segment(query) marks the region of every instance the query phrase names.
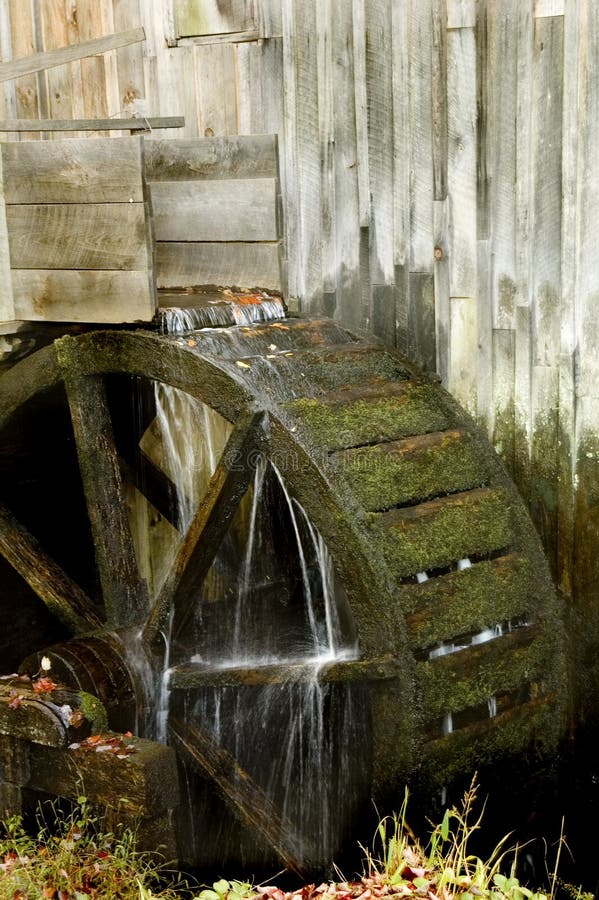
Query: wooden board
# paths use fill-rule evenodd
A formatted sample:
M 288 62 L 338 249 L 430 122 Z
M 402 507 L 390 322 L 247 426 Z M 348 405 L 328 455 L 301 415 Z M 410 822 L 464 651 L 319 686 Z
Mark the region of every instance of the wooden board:
M 177 32 L 179 36 L 194 36 L 222 34 L 242 32 L 255 29 L 254 5 L 253 0 L 230 0 L 226 4 L 213 0 L 202 0 L 201 4 L 193 0 L 174 0 Z
M 144 269 L 147 265 L 147 256 L 144 206 L 140 203 L 122 204 L 73 204 L 49 204 L 13 205 L 6 209 L 11 263 L 12 269 Z
M 6 204 L 91 203 L 125 203 L 143 201 L 141 150 L 140 137 L 118 139 L 98 138 L 94 140 L 76 139 L 44 143 L 42 148 L 37 142 L 4 142 L 1 146 L 5 200 Z
M 194 178 L 213 179 L 236 178 L 273 178 L 277 176 L 277 136 L 273 134 L 218 137 L 195 140 L 178 139 L 163 141 L 149 139 L 144 140 L 145 158 L 145 169 L 148 181 L 188 181 Z
M 128 31 L 83 42 L 79 44 L 45 52 L 21 59 L 14 60 L 0 64 L 0 82 L 12 79 L 54 67 L 60 66 L 73 61 L 145 40 L 145 34 L 143 28 L 137 28 Z
M 277 183 L 275 179 L 254 179 L 194 181 L 156 182 L 150 186 L 154 218 L 156 241 L 272 241 L 278 239 L 277 214 Z
M 260 287 L 272 290 L 281 290 L 280 247 L 279 242 L 249 243 L 228 242 L 214 243 L 159 242 L 156 247 L 156 279 L 158 288 L 179 287 L 202 284 L 248 287 Z
M 146 322 L 151 320 L 155 311 L 154 290 L 147 271 L 110 271 L 102 270 L 90 271 L 27 269 L 12 271 L 12 289 L 14 293 L 14 312 L 13 317 L 28 321 L 58 321 L 112 323 L 141 321 Z

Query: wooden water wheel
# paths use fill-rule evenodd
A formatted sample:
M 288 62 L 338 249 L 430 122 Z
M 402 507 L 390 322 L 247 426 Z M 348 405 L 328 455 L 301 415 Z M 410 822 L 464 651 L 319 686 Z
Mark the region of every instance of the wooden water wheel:
M 531 747 L 551 749 L 560 733 L 564 678 L 557 602 L 537 537 L 517 492 L 487 441 L 442 387 L 392 351 L 329 320 L 288 319 L 283 322 L 166 336 L 145 330 L 98 331 L 61 339 L 18 363 L 0 379 L 0 432 L 3 450 L 0 548 L 33 624 L 10 628 L 19 611 L 3 615 L 7 646 L 34 670 L 45 653 L 65 681 L 101 697 L 114 729 L 134 728 L 142 710 L 152 705 L 165 664 L 165 628 L 174 621 L 180 635 L 187 634 L 193 606 L 252 481 L 259 458 L 273 459 L 290 495 L 325 542 L 350 613 L 348 627 L 358 646 L 356 657 L 327 660 L 318 669 L 320 684 L 355 687 L 363 741 L 356 746 L 360 801 L 370 794 L 393 804 L 393 789 L 417 772 L 439 788 L 457 774 Z M 228 745 L 220 745 L 193 715 L 189 698 L 223 689 L 233 696 L 310 681 L 313 669 L 300 663 L 218 667 L 193 662 L 193 647 L 185 646 L 169 663 L 168 739 L 182 759 L 214 786 L 236 817 L 252 827 L 271 854 L 298 871 L 324 862 L 294 831 L 298 829 Z M 228 440 L 188 524 L 170 520 L 178 535 L 167 576 L 151 590 L 140 569 L 125 496 L 132 486 L 165 519 L 170 479 L 139 452 L 139 438 L 154 413 L 128 407 L 126 384 L 163 383 L 192 396 L 229 423 Z M 137 640 L 143 648 L 143 667 L 130 651 Z M 267 754 L 275 759 L 284 749 L 270 743 Z

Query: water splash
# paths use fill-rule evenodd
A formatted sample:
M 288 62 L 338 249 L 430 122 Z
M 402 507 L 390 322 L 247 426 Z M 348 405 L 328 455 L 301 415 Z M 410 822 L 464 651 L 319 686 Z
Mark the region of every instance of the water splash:
M 244 301 L 243 294 L 236 300 L 234 296 L 229 299 L 204 300 L 196 306 L 184 307 L 160 307 L 158 314 L 158 329 L 164 334 L 184 334 L 205 328 L 237 326 L 245 326 L 279 320 L 285 318 L 285 306 L 280 298 L 261 293 L 252 295 L 252 302 Z

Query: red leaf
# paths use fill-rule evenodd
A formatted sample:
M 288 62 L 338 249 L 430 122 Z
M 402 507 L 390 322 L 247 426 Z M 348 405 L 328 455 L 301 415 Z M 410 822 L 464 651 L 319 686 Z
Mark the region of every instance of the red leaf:
M 47 693 L 51 692 L 57 688 L 58 686 L 51 678 L 47 677 L 42 677 L 33 682 L 33 691 L 37 693 Z
M 11 692 L 11 699 L 8 704 L 9 708 L 14 709 L 19 709 L 22 705 L 22 697 L 15 692 Z

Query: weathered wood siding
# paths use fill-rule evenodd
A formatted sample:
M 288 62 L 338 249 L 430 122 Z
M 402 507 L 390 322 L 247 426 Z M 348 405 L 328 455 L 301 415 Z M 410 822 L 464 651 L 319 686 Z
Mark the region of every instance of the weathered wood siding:
M 510 468 L 533 514 L 562 588 L 582 598 L 597 594 L 597 629 L 588 626 L 585 646 L 599 651 L 599 265 L 596 251 L 599 210 L 599 6 L 591 0 L 283 0 L 33 0 L 0 0 L 0 50 L 5 60 L 143 26 L 146 41 L 3 83 L 0 117 L 47 117 L 185 115 L 185 129 L 154 134 L 161 138 L 278 133 L 288 266 L 288 293 L 305 311 L 329 313 L 354 326 L 370 329 L 442 377 L 444 383 L 484 426 Z

